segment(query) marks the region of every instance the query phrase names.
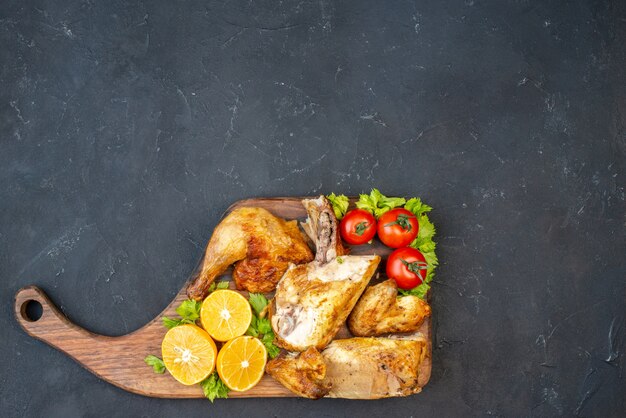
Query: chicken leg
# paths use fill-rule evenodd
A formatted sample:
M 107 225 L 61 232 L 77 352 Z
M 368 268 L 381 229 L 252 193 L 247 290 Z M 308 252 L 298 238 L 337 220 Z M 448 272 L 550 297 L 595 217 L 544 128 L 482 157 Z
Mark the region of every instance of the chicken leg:
M 201 300 L 205 297 L 212 282 L 234 262 L 233 277 L 238 289 L 256 293 L 273 291 L 277 283 L 287 269 L 290 263 L 299 264 L 313 260 L 313 255 L 295 221 L 286 221 L 276 217 L 265 209 L 252 207 L 244 207 L 235 210 L 225 217 L 215 229 L 207 247 L 201 267 L 195 280 L 188 286 L 187 293 L 191 299 Z

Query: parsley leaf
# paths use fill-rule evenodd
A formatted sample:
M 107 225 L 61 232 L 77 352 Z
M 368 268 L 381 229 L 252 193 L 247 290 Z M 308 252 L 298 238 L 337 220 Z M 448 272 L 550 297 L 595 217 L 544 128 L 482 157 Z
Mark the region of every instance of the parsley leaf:
M 398 197 L 388 197 L 382 194 L 379 190 L 374 188 L 371 191 L 369 195 L 365 194 L 360 194 L 359 199 L 356 203 L 357 208 L 363 209 L 369 211 L 377 218 L 386 212 L 394 208 L 404 205 L 406 201 L 404 198 Z
M 250 304 L 257 316 L 259 316 L 263 310 L 264 310 L 268 303 L 268 301 L 263 294 L 259 293 L 250 293 L 249 296 L 249 302 Z
M 204 395 L 213 403 L 216 398 L 228 398 L 228 394 L 230 390 L 221 380 L 217 372 L 213 372 L 212 374 L 200 383 L 203 390 Z
M 257 315 L 253 314 L 251 319 L 251 323 L 247 331 L 246 330 L 246 335 L 251 335 L 249 336 L 257 337 L 259 336 L 259 332 L 257 329 Z
M 183 301 L 180 306 L 175 310 L 182 318 L 184 320 L 195 322 L 200 316 L 201 303 L 194 300 L 186 299 L 188 300 Z
M 154 373 L 164 374 L 166 368 L 165 367 L 163 360 L 153 355 L 148 355 L 144 360 L 145 363 L 153 368 Z
M 227 281 L 214 282 L 209 286 L 208 291 L 208 293 L 210 293 L 216 290 L 221 289 L 228 289 L 229 287 L 229 282 Z
M 336 195 L 333 193 L 325 197 L 330 201 L 334 212 L 337 219 L 341 220 L 347 211 L 349 205 L 349 201 L 346 195 Z
M 249 293 L 249 302 L 253 309 L 254 313 L 251 323 L 246 333 L 248 335 L 259 338 L 266 348 L 269 358 L 275 358 L 280 353 L 280 349 L 273 342 L 275 337 L 269 319 L 265 317 L 260 317 L 261 313 L 265 310 L 269 302 L 263 294 Z
M 171 329 L 175 327 L 184 323 L 182 319 L 174 319 L 166 317 L 162 317 L 163 324 L 166 328 Z
M 267 334 L 272 333 L 272 330 L 270 322 L 268 318 L 258 318 L 257 321 L 257 329 L 260 334 Z
M 229 287 L 229 282 L 227 281 L 221 281 L 217 282 L 213 282 L 210 286 L 209 289 L 209 293 L 220 289 L 228 289 Z
M 273 343 L 275 336 L 272 330 L 267 334 L 263 335 L 261 339 L 261 341 L 264 345 L 265 346 L 269 356 L 272 359 L 279 355 L 280 351 L 280 349 Z
M 166 328 L 171 329 L 179 325 L 188 324 L 194 324 L 199 317 L 200 313 L 201 303 L 189 299 L 182 302 L 176 310 L 176 312 L 182 317 L 179 319 L 164 317 L 162 318 L 163 324 Z

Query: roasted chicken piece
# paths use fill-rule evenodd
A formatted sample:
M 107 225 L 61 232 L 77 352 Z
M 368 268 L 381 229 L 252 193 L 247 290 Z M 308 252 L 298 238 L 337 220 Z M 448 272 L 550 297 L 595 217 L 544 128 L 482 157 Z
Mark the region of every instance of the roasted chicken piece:
M 391 333 L 416 331 L 431 313 L 431 309 L 428 303 L 416 296 L 412 295 L 397 297 L 397 286 L 394 280 L 388 280 L 379 284 L 367 288 L 350 315 L 348 322 L 349 330 L 356 336 L 373 336 Z
M 270 306 L 271 322 L 276 338 L 276 345 L 291 351 L 302 351 L 311 346 L 321 349 L 329 343 L 343 324 L 374 273 L 380 261 L 380 257 L 376 255 L 369 256 L 345 256 L 322 265 L 316 262 L 290 267 L 277 285 L 275 296 Z
M 419 336 L 413 339 L 369 338 L 358 337 L 347 339 L 335 340 L 321 352 L 327 367 L 326 382 L 332 385 L 328 396 L 355 399 L 374 399 L 398 396 L 405 396 L 420 392 L 423 384 L 420 378 L 420 365 L 428 355 L 428 348 L 426 340 Z
M 299 396 L 314 399 L 318 399 L 328 394 L 331 386 L 329 382 L 324 381 L 326 374 L 326 366 L 321 354 L 317 349 L 311 347 L 301 353 L 297 353 L 282 354 L 278 357 L 268 362 L 266 366 L 266 372 L 288 389 Z
M 290 264 L 306 263 L 313 260 L 313 255 L 297 225 L 297 221 L 286 221 L 276 217 L 265 209 L 252 207 L 245 207 L 234 210 L 225 217 L 215 229 L 207 247 L 201 267 L 197 276 L 187 289 L 187 294 L 192 299 L 201 300 L 207 295 L 209 287 L 216 277 L 225 271 L 234 262 L 233 277 L 238 289 L 256 293 L 272 291 Z
M 335 214 L 330 203 L 323 195 L 316 199 L 306 199 L 302 201 L 303 205 L 307 211 L 308 215 L 306 222 L 302 223 L 303 229 L 315 244 L 316 250 L 315 261 L 321 264 L 325 264 L 337 257 L 348 253 L 347 249 L 342 246 L 338 224 Z
M 321 349 L 330 342 L 346 319 L 375 271 L 380 261 L 380 256 L 340 256 L 347 252 L 341 244 L 335 215 L 328 201 L 323 195 L 318 198 L 302 200 L 309 216 L 303 227 L 316 245 L 316 260 L 308 264 L 292 266 L 287 270 L 277 286 L 275 296 L 270 306 L 271 324 L 276 336 L 276 344 L 290 351 L 302 351 L 311 346 Z

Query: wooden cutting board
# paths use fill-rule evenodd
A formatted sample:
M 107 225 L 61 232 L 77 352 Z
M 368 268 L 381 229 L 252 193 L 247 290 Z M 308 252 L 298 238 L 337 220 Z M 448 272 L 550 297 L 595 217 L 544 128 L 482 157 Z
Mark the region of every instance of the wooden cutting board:
M 15 313 L 17 320 L 28 334 L 45 342 L 71 357 L 84 367 L 99 377 L 127 391 L 147 396 L 165 398 L 204 398 L 200 385 L 185 386 L 177 382 L 168 373 L 156 374 L 142 360 L 151 353 L 160 357 L 161 342 L 167 330 L 162 324 L 162 316 L 177 317 L 175 310 L 186 297 L 187 282 L 181 290 L 163 312 L 143 327 L 131 333 L 117 337 L 112 337 L 94 334 L 74 324 L 58 310 L 42 290 L 35 286 L 27 286 L 18 291 L 15 297 Z M 286 198 L 271 198 L 249 199 L 237 202 L 227 210 L 226 214 L 238 207 L 263 207 L 280 218 L 305 220 L 307 214 L 301 203 L 302 198 L 288 197 Z M 294 397 L 295 395 L 266 374 L 256 387 L 246 392 L 229 392 L 229 398 L 246 397 Z M 428 381 L 431 373 L 431 355 L 432 351 L 431 322 L 429 317 L 420 330 L 428 341 L 428 353 L 420 368 L 420 386 L 424 386 Z M 390 250 L 375 239 L 372 245 L 352 246 L 350 254 L 378 254 L 384 258 L 378 270 L 384 273 L 384 262 Z M 41 303 L 43 313 L 39 319 L 33 320 L 28 317 L 26 307 L 32 300 Z M 350 338 L 351 334 L 345 325 L 335 338 Z M 231 279 L 229 271 L 217 280 Z

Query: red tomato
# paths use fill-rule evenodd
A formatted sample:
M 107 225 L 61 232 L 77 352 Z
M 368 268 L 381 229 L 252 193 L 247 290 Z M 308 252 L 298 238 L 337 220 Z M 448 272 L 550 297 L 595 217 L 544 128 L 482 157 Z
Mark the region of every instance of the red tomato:
M 355 209 L 348 212 L 340 222 L 340 232 L 343 240 L 352 245 L 359 245 L 369 242 L 374 236 L 376 232 L 376 221 L 373 215 L 368 211 L 361 209 Z
M 408 246 L 414 240 L 418 233 L 419 225 L 416 216 L 411 212 L 402 208 L 398 208 L 385 212 L 378 220 L 378 235 L 381 241 L 386 245 L 392 248 L 398 248 Z
M 393 251 L 388 258 L 386 266 L 386 273 L 388 277 L 396 281 L 398 287 L 405 290 L 411 289 L 421 284 L 426 277 L 428 266 L 422 253 L 416 249 L 409 247 L 405 247 Z

